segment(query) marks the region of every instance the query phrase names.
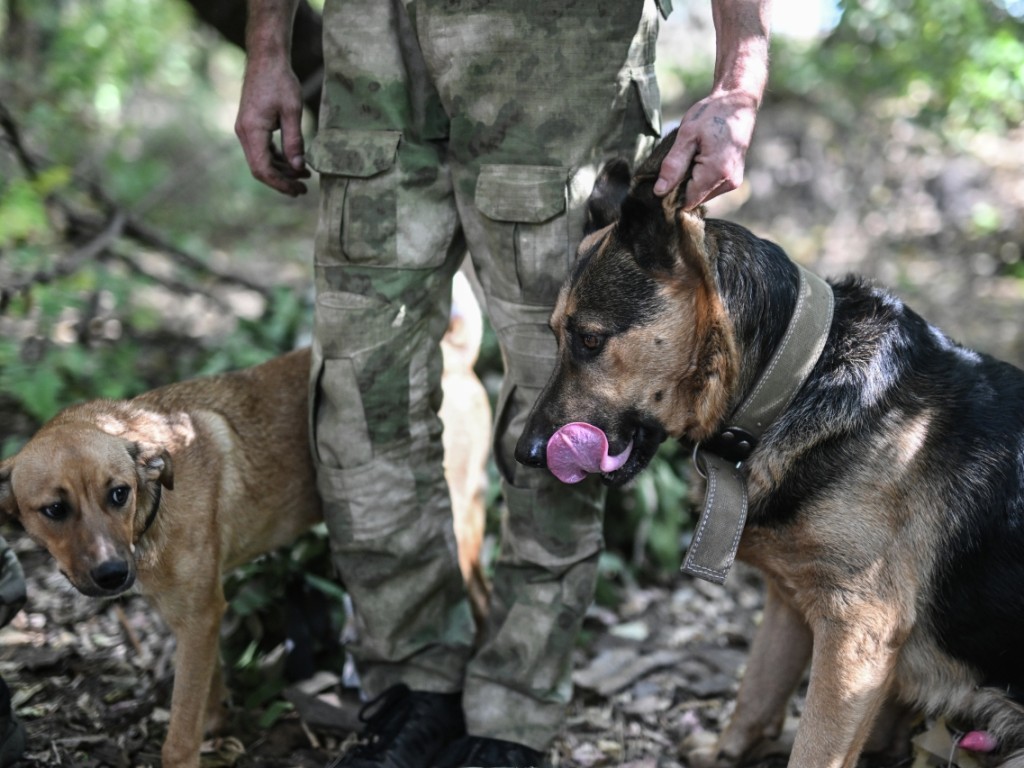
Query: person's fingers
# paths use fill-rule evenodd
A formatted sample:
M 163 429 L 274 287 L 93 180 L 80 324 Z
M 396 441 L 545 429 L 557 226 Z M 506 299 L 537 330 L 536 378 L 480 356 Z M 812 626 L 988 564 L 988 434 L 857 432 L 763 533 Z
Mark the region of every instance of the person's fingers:
M 302 110 L 301 91 L 298 81 L 289 69 L 261 66 L 250 61 L 243 81 L 242 96 L 234 130 L 242 146 L 246 161 L 254 178 L 278 191 L 291 196 L 303 195 L 307 188 L 299 179 L 308 177 L 309 173 L 305 166 L 301 128 Z M 281 132 L 281 150 L 274 145 L 274 132 Z
M 683 210 L 693 210 L 711 198 L 726 191 L 723 180 L 716 174 L 708 171 L 703 163 L 698 163 L 694 165 L 691 177 L 687 183 L 682 198 Z
M 243 150 L 247 164 L 255 177 L 259 178 L 259 174 L 268 168 L 271 160 L 269 148 L 270 144 L 269 138 L 269 132 L 254 126 L 240 113 L 235 125 L 235 132 Z
M 305 164 L 304 158 L 301 154 L 289 160 L 283 152 L 278 149 L 276 145 L 272 144 L 269 149 L 271 156 L 271 166 L 281 174 L 291 179 L 309 178 L 311 174 Z
M 242 146 L 246 161 L 254 178 L 279 192 L 293 197 L 306 193 L 306 186 L 297 178 L 309 176 L 303 162 L 298 169 L 285 159 L 274 145 L 272 137 L 273 130 L 268 122 L 258 117 L 251 117 L 243 109 L 236 123 L 236 133 Z M 301 160 L 301 151 L 297 156 Z
M 301 129 L 301 104 L 295 110 L 290 109 L 282 114 L 281 127 L 281 141 L 283 154 L 292 168 L 296 171 L 301 171 L 305 170 L 304 147 Z
M 698 148 L 696 141 L 688 136 L 680 129 L 672 146 L 662 163 L 658 178 L 653 189 L 655 195 L 664 196 L 682 182 L 690 169 Z
M 737 169 L 734 163 L 725 161 L 721 156 L 707 158 L 698 157 L 693 165 L 691 177 L 687 183 L 683 200 L 683 209 L 691 210 L 722 194 L 736 189 L 742 181 L 742 165 Z

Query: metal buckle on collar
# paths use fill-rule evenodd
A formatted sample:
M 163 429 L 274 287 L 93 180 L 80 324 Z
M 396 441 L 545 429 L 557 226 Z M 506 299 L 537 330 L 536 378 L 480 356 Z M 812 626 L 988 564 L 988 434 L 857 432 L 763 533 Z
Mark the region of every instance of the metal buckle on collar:
M 758 439 L 748 431 L 738 426 L 732 426 L 723 430 L 709 439 L 701 443 L 701 448 L 731 462 L 738 464 L 746 460 L 758 444 Z
M 708 439 L 694 445 L 692 456 L 692 462 L 695 469 L 703 479 L 707 479 L 706 469 L 702 466 L 701 452 L 707 452 L 723 459 L 737 466 L 747 460 L 758 443 L 757 437 L 741 427 L 733 426 L 725 429 Z

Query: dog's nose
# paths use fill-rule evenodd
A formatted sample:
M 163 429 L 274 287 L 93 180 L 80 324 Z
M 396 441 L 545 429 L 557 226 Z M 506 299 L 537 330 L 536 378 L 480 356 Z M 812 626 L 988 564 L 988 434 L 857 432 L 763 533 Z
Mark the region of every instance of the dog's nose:
M 518 440 L 514 454 L 517 461 L 524 465 L 537 468 L 544 468 L 546 464 L 546 440 L 538 435 L 524 433 Z
M 128 587 L 130 573 L 128 565 L 124 560 L 109 560 L 102 563 L 91 571 L 90 576 L 95 584 L 101 589 L 108 592 L 114 592 Z

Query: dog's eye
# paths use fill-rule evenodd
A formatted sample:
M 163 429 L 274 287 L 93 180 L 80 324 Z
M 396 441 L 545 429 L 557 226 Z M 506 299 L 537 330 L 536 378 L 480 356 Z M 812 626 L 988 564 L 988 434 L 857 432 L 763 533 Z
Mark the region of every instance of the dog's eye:
M 56 502 L 40 509 L 40 513 L 45 517 L 53 521 L 58 522 L 62 521 L 68 517 L 70 513 L 70 508 L 63 502 Z
M 588 350 L 593 351 L 599 350 L 603 343 L 603 337 L 596 334 L 585 333 L 580 335 L 580 341 L 583 347 Z
M 119 486 L 112 489 L 109 493 L 109 499 L 111 504 L 118 507 L 124 506 L 128 501 L 130 494 L 130 489 L 126 486 Z

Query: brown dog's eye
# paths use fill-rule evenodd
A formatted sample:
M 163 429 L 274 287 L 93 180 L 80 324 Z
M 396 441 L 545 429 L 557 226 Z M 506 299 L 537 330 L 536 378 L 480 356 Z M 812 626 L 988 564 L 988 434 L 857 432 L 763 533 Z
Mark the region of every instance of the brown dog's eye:
M 53 521 L 58 522 L 65 520 L 69 516 L 70 511 L 67 505 L 63 502 L 56 502 L 40 509 L 40 513 L 45 517 Z
M 119 507 L 124 506 L 127 502 L 130 495 L 130 489 L 126 486 L 119 486 L 112 489 L 109 493 L 109 498 L 111 505 Z
M 593 351 L 599 349 L 603 340 L 601 336 L 594 334 L 583 334 L 581 337 L 581 344 L 587 349 Z

